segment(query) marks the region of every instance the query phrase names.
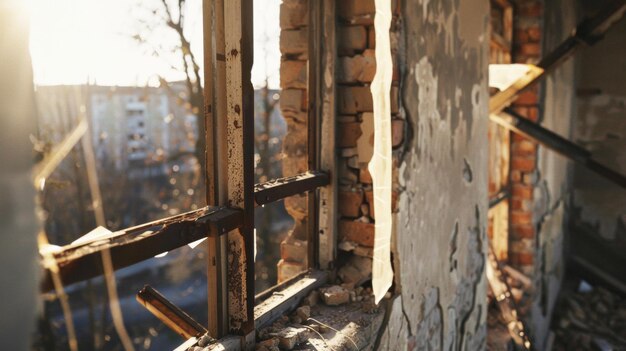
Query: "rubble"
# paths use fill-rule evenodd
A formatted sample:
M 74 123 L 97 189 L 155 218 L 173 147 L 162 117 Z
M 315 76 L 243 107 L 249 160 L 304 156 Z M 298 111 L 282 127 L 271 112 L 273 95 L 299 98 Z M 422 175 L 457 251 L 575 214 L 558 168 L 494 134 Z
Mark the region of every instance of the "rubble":
M 349 302 L 350 296 L 348 290 L 340 286 L 335 285 L 321 290 L 321 294 L 322 298 L 327 305 L 332 306 L 340 305 Z
M 334 285 L 327 286 L 311 292 L 302 301 L 301 305 L 290 314 L 279 317 L 272 325 L 259 329 L 257 335 L 258 341 L 256 345 L 256 351 L 326 349 L 354 349 L 357 344 L 359 349 L 372 343 L 376 336 L 376 332 L 382 324 L 384 311 L 374 303 L 374 298 L 371 287 L 355 286 L 344 281 L 336 281 Z M 349 290 L 346 286 L 352 286 Z
M 626 299 L 601 287 L 594 287 L 590 289 L 580 289 L 576 292 L 568 291 L 563 294 L 556 311 L 553 325 L 555 336 L 555 340 L 553 350 L 557 351 L 572 350 L 626 350 Z

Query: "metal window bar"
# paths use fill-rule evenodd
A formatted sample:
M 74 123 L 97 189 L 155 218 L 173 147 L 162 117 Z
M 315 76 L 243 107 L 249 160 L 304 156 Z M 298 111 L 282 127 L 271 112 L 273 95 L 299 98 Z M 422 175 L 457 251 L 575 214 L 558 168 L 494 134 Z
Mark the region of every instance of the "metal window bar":
M 252 258 L 254 249 L 253 231 L 254 204 L 264 204 L 297 194 L 309 192 L 309 262 L 312 267 L 316 261 L 317 207 L 315 190 L 330 184 L 328 173 L 317 170 L 319 162 L 317 143 L 321 93 L 316 78 L 320 69 L 320 58 L 310 54 L 308 70 L 309 79 L 308 160 L 310 171 L 299 175 L 261 184 L 253 185 L 253 158 L 254 98 L 250 78 L 252 62 L 252 0 L 205 0 L 203 4 L 205 56 L 205 117 L 207 202 L 209 206 L 204 208 L 125 229 L 80 245 L 67 245 L 54 254 L 63 284 L 71 284 L 102 275 L 103 271 L 100 256 L 103 250 L 110 250 L 114 271 L 132 265 L 200 239 L 208 237 L 209 263 L 209 334 L 216 337 L 224 336 L 228 331 L 249 336 L 254 329 L 254 267 Z M 310 30 L 311 36 L 310 53 L 320 49 L 321 2 L 310 2 Z M 238 267 L 226 267 L 227 249 L 238 238 L 242 239 L 245 254 Z M 52 290 L 51 278 L 48 271 L 41 285 L 42 292 Z M 226 304 L 226 295 L 230 292 L 231 300 L 234 292 L 238 303 Z M 232 279 L 236 276 L 241 276 L 245 272 L 238 282 Z

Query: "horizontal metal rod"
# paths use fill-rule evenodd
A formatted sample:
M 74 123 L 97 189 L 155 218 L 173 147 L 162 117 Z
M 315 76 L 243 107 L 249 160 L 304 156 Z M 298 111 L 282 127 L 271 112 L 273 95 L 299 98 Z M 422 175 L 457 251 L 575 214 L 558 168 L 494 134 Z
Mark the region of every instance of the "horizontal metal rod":
M 114 270 L 117 270 L 144 261 L 164 252 L 170 251 L 208 236 L 215 236 L 224 234 L 242 225 L 242 212 L 237 209 L 222 207 L 215 208 L 205 208 L 145 224 L 114 233 L 79 245 L 69 245 L 54 253 L 60 272 L 62 283 L 67 285 L 99 276 L 103 274 L 101 254 L 105 250 L 110 250 Z M 52 289 L 50 273 L 46 271 L 41 286 L 42 291 L 48 291 Z
M 178 334 L 185 339 L 196 337 L 206 334 L 207 330 L 199 323 L 178 307 L 173 304 L 157 291 L 149 285 L 145 285 L 136 295 L 136 300 L 166 325 Z
M 316 188 L 328 185 L 329 183 L 329 177 L 327 173 L 319 171 L 311 171 L 294 176 L 282 178 L 275 180 L 255 185 L 255 201 L 257 205 L 264 205 L 273 202 L 295 195 L 315 190 Z
M 590 152 L 572 142 L 549 130 L 537 124 L 526 119 L 510 108 L 506 108 L 503 114 L 490 114 L 490 119 L 502 126 L 512 131 L 525 136 L 530 139 L 572 160 L 611 181 L 623 188 L 626 188 L 626 177 L 618 172 L 593 160 Z
M 493 208 L 506 199 L 510 198 L 510 192 L 508 188 L 505 188 L 500 190 L 497 194 L 490 198 L 489 199 L 489 209 Z
M 577 51 L 582 46 L 594 44 L 601 39 L 613 24 L 621 19 L 626 11 L 626 0 L 614 0 L 594 16 L 585 20 L 579 24 L 568 38 L 541 59 L 539 63 L 527 74 L 522 77 L 515 82 L 508 88 L 496 94 L 490 99 L 489 108 L 490 113 L 497 113 L 516 100 L 520 93 L 534 85 L 539 81 L 547 74 L 553 71 L 557 68 Z

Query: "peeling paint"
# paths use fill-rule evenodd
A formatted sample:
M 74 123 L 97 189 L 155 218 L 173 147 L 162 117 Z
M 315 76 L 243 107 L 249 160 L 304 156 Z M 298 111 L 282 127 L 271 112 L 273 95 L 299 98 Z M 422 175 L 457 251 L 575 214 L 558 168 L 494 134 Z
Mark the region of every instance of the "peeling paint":
M 466 7 L 460 9 L 458 1 L 431 0 L 427 2 L 403 2 L 404 43 L 406 68 L 402 86 L 402 107 L 409 125 L 413 129 L 401 163 L 398 183 L 402 185 L 396 222 L 396 243 L 398 259 L 393 262 L 402 295 L 401 311 L 396 311 L 398 303 L 394 302 L 388 324 L 383 334 L 381 349 L 403 346 L 402 335 L 407 339 L 406 349 L 458 350 L 484 344 L 486 330 L 485 315 L 486 280 L 483 273 L 486 238 L 487 160 L 487 45 L 477 38 L 469 42 L 459 35 L 459 21 L 475 21 L 481 32 L 486 32 L 489 3 L 485 0 L 469 0 Z M 474 199 L 486 199 L 480 204 Z M 475 13 L 484 14 L 476 19 Z M 396 335 L 399 341 L 390 340 Z

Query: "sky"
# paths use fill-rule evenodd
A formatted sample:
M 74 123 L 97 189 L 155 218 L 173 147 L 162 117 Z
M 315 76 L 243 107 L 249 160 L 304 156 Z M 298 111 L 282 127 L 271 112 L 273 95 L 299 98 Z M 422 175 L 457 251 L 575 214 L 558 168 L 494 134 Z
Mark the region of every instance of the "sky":
M 30 48 L 33 64 L 35 85 L 83 84 L 88 81 L 100 85 L 140 86 L 157 85 L 159 76 L 171 81 L 183 79 L 185 75 L 178 69 L 173 69 L 171 65 L 181 65 L 180 56 L 170 53 L 157 56 L 153 55 L 153 47 L 158 46 L 170 47 L 176 43 L 175 35 L 168 29 L 158 26 L 153 31 L 146 31 L 140 20 L 151 22 L 155 18 L 149 10 L 160 6 L 160 0 L 29 0 L 31 16 Z M 264 86 L 267 78 L 270 88 L 277 89 L 279 84 L 280 53 L 279 48 L 279 7 L 282 0 L 254 0 L 254 66 L 252 72 L 252 82 L 255 87 Z M 201 0 L 188 0 L 189 11 L 185 29 L 198 62 L 202 63 L 202 37 Z M 131 37 L 138 33 L 149 38 L 149 45 L 139 43 Z

